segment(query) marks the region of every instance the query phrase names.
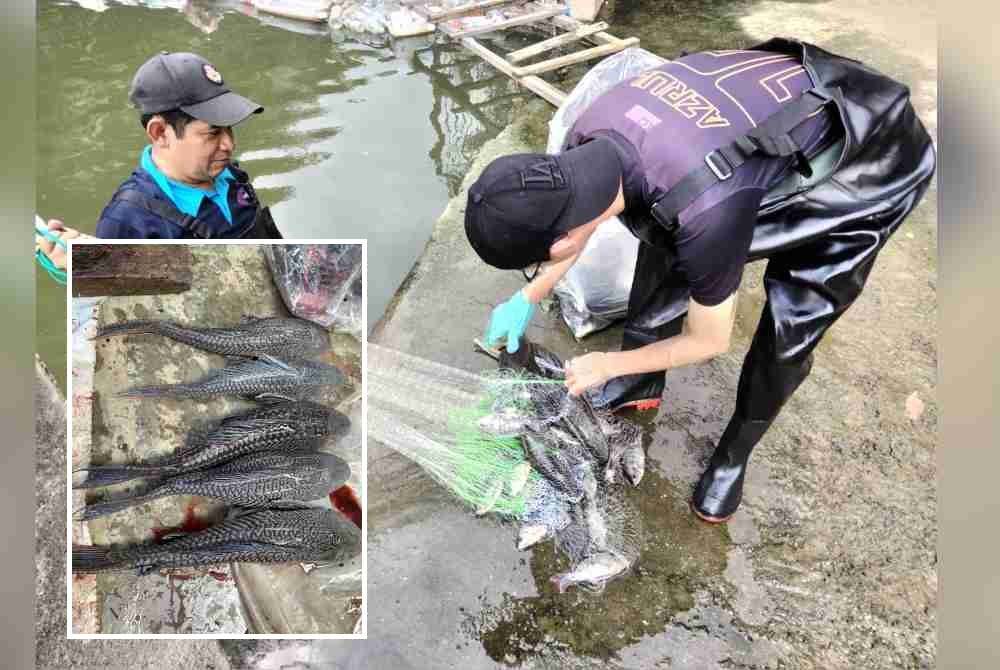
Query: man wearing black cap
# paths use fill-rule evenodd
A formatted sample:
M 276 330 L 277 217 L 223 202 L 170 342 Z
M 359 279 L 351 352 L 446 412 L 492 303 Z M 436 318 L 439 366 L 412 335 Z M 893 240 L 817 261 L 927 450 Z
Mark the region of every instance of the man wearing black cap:
M 204 59 L 193 53 L 164 53 L 151 58 L 139 68 L 132 82 L 129 98 L 140 111 L 140 121 L 150 142 L 142 152 L 138 168 L 118 189 L 102 213 L 97 228 L 97 237 L 106 238 L 281 238 L 267 208 L 261 206 L 246 174 L 231 161 L 235 145 L 233 127 L 253 114 L 263 111 L 261 106 L 231 91 L 218 71 Z
M 561 155 L 530 154 L 502 157 L 490 164 L 469 191 L 465 224 L 470 243 L 485 262 L 506 270 L 547 263 L 546 269 L 492 313 L 485 336 L 489 346 L 506 339 L 507 350 L 516 350 L 535 307 L 575 262 L 598 225 L 615 214 L 641 242 L 620 352 L 585 354 L 566 363 L 568 391 L 604 408 L 658 406 L 667 369 L 706 360 L 729 349 L 736 293 L 747 261 L 769 258 L 764 283 L 767 301 L 740 376 L 735 412 L 693 493 L 692 508 L 703 521 L 726 522 L 739 507 L 749 455 L 810 369 L 813 350 L 825 332 L 859 295 L 879 250 L 921 198 L 935 169 L 931 140 L 910 105 L 908 88 L 861 64 L 797 41 L 776 39 L 751 50 L 714 51 L 688 55 L 615 86 L 594 101 L 573 124 Z

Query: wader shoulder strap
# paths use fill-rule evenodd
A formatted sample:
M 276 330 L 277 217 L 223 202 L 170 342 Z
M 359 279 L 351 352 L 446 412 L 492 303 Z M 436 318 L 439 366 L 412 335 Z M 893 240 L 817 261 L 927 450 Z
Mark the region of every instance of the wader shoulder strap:
M 137 189 L 131 188 L 121 189 L 116 195 L 114 199 L 123 201 L 146 210 L 165 220 L 178 225 L 190 233 L 196 238 L 207 239 L 212 237 L 211 232 L 207 225 L 193 217 L 182 212 L 178 208 L 168 201 L 151 197 Z
M 829 102 L 829 97 L 811 89 L 795 100 L 782 107 L 756 127 L 727 144 L 714 150 L 705 156 L 703 165 L 697 167 L 682 178 L 651 206 L 651 212 L 654 218 L 671 232 L 678 226 L 677 216 L 711 186 L 729 179 L 740 166 L 756 154 L 775 157 L 796 156 L 798 169 L 806 176 L 811 176 L 811 170 L 801 149 L 788 133 Z

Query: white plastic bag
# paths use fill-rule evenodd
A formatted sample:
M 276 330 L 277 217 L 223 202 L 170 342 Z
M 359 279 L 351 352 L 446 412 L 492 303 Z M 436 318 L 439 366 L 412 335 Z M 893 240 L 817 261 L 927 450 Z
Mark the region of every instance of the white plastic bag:
M 638 253 L 638 241 L 616 217 L 601 224 L 576 263 L 554 289 L 564 320 L 577 339 L 607 327 L 625 316 Z M 620 82 L 663 64 L 666 60 L 641 48 L 632 47 L 607 58 L 591 69 L 570 93 L 551 120 L 547 153 L 559 153 L 568 131 L 580 115 L 599 96 Z

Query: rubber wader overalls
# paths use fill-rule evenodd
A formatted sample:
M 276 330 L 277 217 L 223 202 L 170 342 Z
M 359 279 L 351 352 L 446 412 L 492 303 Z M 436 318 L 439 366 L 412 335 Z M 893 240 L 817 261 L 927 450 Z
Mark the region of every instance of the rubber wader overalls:
M 810 373 L 813 350 L 827 330 L 859 296 L 879 251 L 922 197 L 935 170 L 935 155 L 929 136 L 911 106 L 908 88 L 860 63 L 798 41 L 777 38 L 752 49 L 794 55 L 810 75 L 814 87 L 746 134 L 706 154 L 701 164 L 672 183 L 669 189 L 650 188 L 647 212 L 622 216 L 623 221 L 641 241 L 621 349 L 632 349 L 679 334 L 689 299 L 688 283 L 674 268 L 671 244 L 679 213 L 710 187 L 727 179 L 751 156 L 802 157 L 787 132 L 823 105 L 833 106 L 842 137 L 827 166 L 801 165 L 812 178 L 793 187 L 767 193 L 759 209 L 748 260 L 768 259 L 764 280 L 766 299 L 758 327 L 742 367 L 734 413 L 694 492 L 693 508 L 706 521 L 722 521 L 731 516 L 741 502 L 744 477 L 750 454 L 794 391 Z M 589 393 L 594 406 L 616 407 L 633 398 L 660 398 L 664 383 L 664 372 L 616 378 Z

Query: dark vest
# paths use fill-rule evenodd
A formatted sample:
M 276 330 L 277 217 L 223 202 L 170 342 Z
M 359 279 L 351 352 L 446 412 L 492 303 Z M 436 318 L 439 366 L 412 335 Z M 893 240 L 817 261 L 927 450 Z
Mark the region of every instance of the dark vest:
M 123 184 L 113 196 L 112 203 L 120 202 L 125 203 L 147 219 L 161 220 L 165 224 L 179 226 L 184 232 L 183 237 L 199 239 L 223 238 L 228 239 L 281 239 L 281 235 L 273 221 L 268 208 L 262 207 L 246 173 L 234 163 L 228 167 L 236 179 L 230 186 L 227 196 L 233 223 L 227 221 L 219 208 L 207 198 L 203 199 L 197 215 L 193 217 L 179 210 L 159 189 L 145 173 L 140 174 L 144 179 L 133 178 Z

